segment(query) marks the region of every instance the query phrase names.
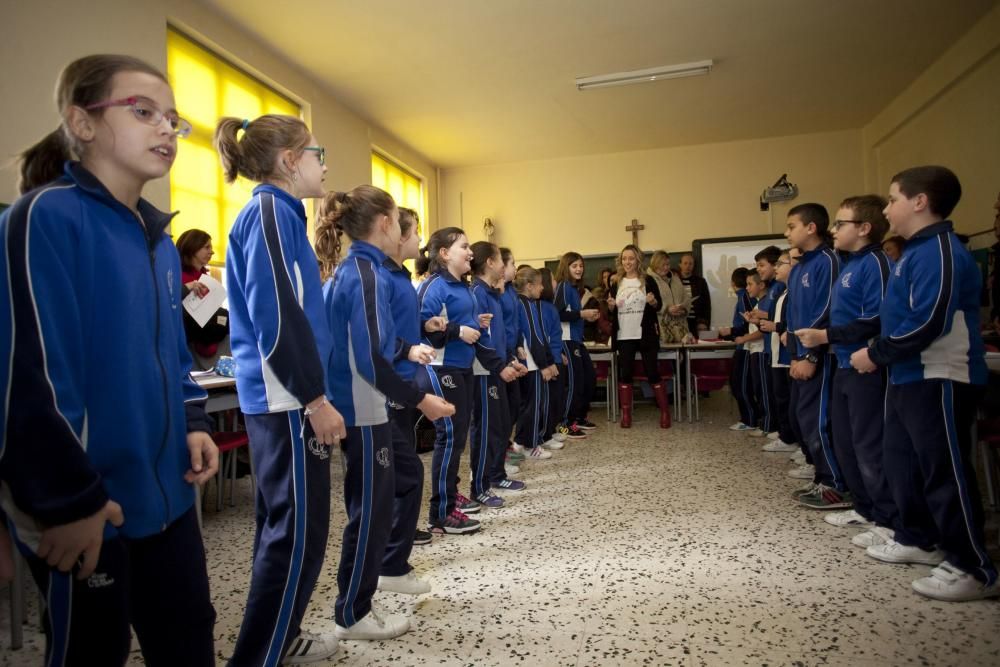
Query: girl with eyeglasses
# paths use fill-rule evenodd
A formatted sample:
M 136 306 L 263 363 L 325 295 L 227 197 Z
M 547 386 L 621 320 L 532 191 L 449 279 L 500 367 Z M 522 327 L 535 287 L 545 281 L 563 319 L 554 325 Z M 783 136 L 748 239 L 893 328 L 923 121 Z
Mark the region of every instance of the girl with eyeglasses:
M 300 625 L 322 565 L 329 531 L 331 446 L 346 436 L 345 421 L 328 399 L 324 374 L 331 344 L 317 259 L 306 235 L 306 214 L 301 199 L 324 197 L 325 154 L 300 118 L 267 114 L 254 120 L 227 117 L 219 120 L 214 139 L 229 183 L 242 176 L 259 184 L 231 227 L 227 251 L 227 288 L 230 305 L 231 346 L 237 367 L 237 390 L 250 441 L 250 450 L 257 476 L 257 528 L 254 543 L 253 568 L 246 611 L 230 665 L 297 664 L 325 659 L 337 650 L 334 634 L 316 635 L 301 631 Z
M 203 408 L 206 395 L 194 382 L 181 319 L 181 270 L 177 251 L 166 231 L 172 216 L 158 210 L 140 196 L 147 182 L 167 175 L 189 126 L 174 110 L 174 96 L 165 76 L 147 63 L 126 55 L 94 55 L 71 62 L 60 74 L 56 93 L 60 127 L 21 155 L 20 199 L 0 217 L 0 340 L 4 403 L 0 410 L 0 511 L 45 600 L 46 665 L 124 665 L 129 656 L 133 628 L 147 665 L 214 665 L 213 630 L 215 615 L 210 598 L 204 551 L 196 515 L 194 485 L 206 482 L 217 471 L 217 452 Z

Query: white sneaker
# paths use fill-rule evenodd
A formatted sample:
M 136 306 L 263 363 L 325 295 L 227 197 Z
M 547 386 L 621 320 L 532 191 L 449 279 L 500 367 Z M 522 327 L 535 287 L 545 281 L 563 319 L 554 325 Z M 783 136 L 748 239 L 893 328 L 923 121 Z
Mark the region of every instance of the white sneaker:
M 889 538 L 884 544 L 869 546 L 866 550 L 867 555 L 883 562 L 898 564 L 921 564 L 935 566 L 944 562 L 945 554 L 937 549 L 929 552 L 915 546 L 909 546 L 903 545 Z
M 775 431 L 767 434 L 767 438 L 771 440 L 778 440 L 780 436 L 779 432 Z
M 804 464 L 787 471 L 787 476 L 798 479 L 813 479 L 815 475 L 815 466 L 808 464 Z
M 748 435 L 752 437 L 763 437 L 767 434 L 759 428 L 756 428 L 748 431 Z
M 742 422 L 738 422 L 728 427 L 729 430 L 734 431 L 742 431 L 751 430 L 751 427 L 747 425 Z
M 542 443 L 541 447 L 550 450 L 560 450 L 565 446 L 562 442 L 558 441 L 553 438 L 543 443 Z
M 282 665 L 306 664 L 330 659 L 335 653 L 338 645 L 337 637 L 332 634 L 322 635 L 301 631 L 299 635 L 291 641 L 282 661 Z
M 552 453 L 540 446 L 531 449 L 526 455 L 526 457 L 534 459 L 538 459 L 543 460 L 552 458 Z
M 507 475 L 514 475 L 519 473 L 520 469 L 517 465 L 505 464 L 504 468 Z
M 865 548 L 872 546 L 881 545 L 892 539 L 894 535 L 893 530 L 878 526 L 873 526 L 868 530 L 853 536 L 850 542 L 856 546 Z
M 798 445 L 785 443 L 779 440 L 772 440 L 762 446 L 762 451 L 769 452 L 791 452 L 798 451 L 799 449 Z
M 920 594 L 937 600 L 959 602 L 983 599 L 991 597 L 1000 596 L 1000 583 L 995 582 L 991 585 L 985 584 L 966 572 L 948 562 L 944 561 L 932 570 L 930 576 L 919 579 L 912 582 L 912 588 Z
M 847 510 L 845 511 L 829 513 L 824 516 L 824 521 L 831 525 L 844 527 L 851 526 L 861 526 L 870 525 L 870 522 L 854 510 Z
M 564 442 L 566 439 L 566 434 L 561 432 L 557 430 L 552 435 L 551 439 L 558 442 Z
M 371 610 L 366 616 L 350 627 L 336 626 L 335 631 L 337 637 L 341 640 L 382 640 L 394 638 L 407 632 L 409 628 L 409 620 L 407 616 L 386 614 L 373 605 Z
M 790 461 L 799 465 L 802 465 L 806 463 L 806 459 L 805 454 L 798 448 L 789 458 Z
M 510 451 L 517 453 L 524 453 L 525 447 L 515 442 L 512 442 L 509 447 Z
M 400 576 L 379 576 L 377 588 L 381 591 L 393 592 L 402 594 L 417 595 L 431 592 L 431 586 L 429 582 L 418 578 L 412 571 Z

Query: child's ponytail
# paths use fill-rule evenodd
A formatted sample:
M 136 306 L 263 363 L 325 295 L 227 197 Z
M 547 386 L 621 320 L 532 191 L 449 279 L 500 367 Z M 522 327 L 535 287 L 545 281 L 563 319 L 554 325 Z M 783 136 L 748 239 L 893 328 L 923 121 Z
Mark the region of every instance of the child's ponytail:
M 20 169 L 18 183 L 19 192 L 23 194 L 48 183 L 60 177 L 62 173 L 64 163 L 73 158 L 61 125 L 37 143 L 21 153 L 19 157 Z

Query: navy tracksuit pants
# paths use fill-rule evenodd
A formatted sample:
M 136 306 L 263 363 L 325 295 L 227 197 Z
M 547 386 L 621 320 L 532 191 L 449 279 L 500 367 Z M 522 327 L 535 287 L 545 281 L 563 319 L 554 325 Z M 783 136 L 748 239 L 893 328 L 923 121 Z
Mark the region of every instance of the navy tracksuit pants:
M 799 433 L 815 468 L 814 481 L 841 491 L 846 490 L 846 485 L 835 455 L 831 439 L 831 428 L 829 414 L 832 380 L 836 364 L 834 355 L 821 354 L 816 365 L 815 374 L 808 380 L 791 380 L 792 417 L 797 424 Z
M 852 368 L 838 368 L 833 381 L 831 405 L 832 430 L 834 449 L 848 488 L 852 493 L 855 511 L 868 520 L 887 528 L 895 528 L 897 512 L 883 469 L 883 431 L 886 373 L 884 369 L 874 373 L 859 373 Z
M 759 386 L 760 423 L 759 428 L 767 434 L 778 430 L 777 408 L 770 373 L 772 358 L 770 354 L 765 352 L 757 354 L 757 368 L 753 371 L 755 379 L 755 386 Z
M 436 436 L 432 458 L 432 471 L 429 521 L 430 525 L 441 525 L 455 507 L 455 502 L 458 490 L 460 460 L 469 434 L 474 388 L 474 377 L 471 368 L 460 368 L 448 366 L 428 367 L 418 370 L 417 383 L 422 390 L 432 392 L 456 406 L 455 415 L 434 421 Z
M 542 379 L 540 371 L 530 371 L 520 379 L 520 404 L 516 421 L 515 442 L 527 448 L 533 448 L 538 446 L 543 442 L 542 437 L 545 424 L 545 401 L 547 397 L 546 382 Z
M 556 363 L 559 375 L 545 384 L 545 388 L 547 392 L 546 409 L 543 415 L 545 426 L 543 430 L 542 441 L 547 442 L 555 432 L 558 425 L 562 423 L 566 402 L 566 379 L 567 367 L 560 363 Z
M 344 472 L 344 497 L 347 513 L 337 577 L 339 591 L 334 608 L 336 623 L 343 627 L 350 627 L 365 617 L 370 611 L 372 598 L 375 593 L 394 519 L 393 512 L 396 492 L 394 469 L 394 457 L 391 425 L 387 423 L 369 426 L 351 426 L 347 428 L 347 437 L 340 443 Z
M 385 576 L 402 576 L 412 569 L 408 562 L 413 546 L 413 541 L 419 519 L 424 479 L 423 463 L 416 452 L 415 429 L 417 409 L 411 407 L 390 405 L 389 414 L 393 448 L 394 488 L 393 515 L 392 528 L 382 563 L 381 574 Z
M 302 619 L 309 602 L 324 559 L 329 531 L 330 501 L 330 447 L 317 443 L 311 427 L 299 410 L 284 412 L 245 416 L 251 455 L 257 477 L 256 516 L 252 575 L 245 613 L 230 665 L 237 666 L 278 665 L 289 643 L 298 636 Z
M 790 380 L 788 367 L 772 367 L 770 370 L 776 416 L 776 424 L 781 442 L 788 444 L 798 443 L 802 440 L 797 433 L 792 421 L 790 401 Z
M 31 573 L 47 605 L 43 620 L 46 637 L 45 666 L 124 665 L 129 657 L 131 638 L 130 625 L 134 627 L 145 663 L 152 666 L 192 665 L 209 667 L 216 664 L 213 645 L 215 614 L 211 601 L 203 545 L 195 511 L 192 507 L 160 533 L 140 539 L 113 538 L 103 542 L 95 572 L 86 580 L 77 580 L 75 572 L 63 573 L 49 566 L 23 541 L 15 525 L 8 520 L 10 532 L 19 550 L 27 559 Z
M 475 498 L 490 489 L 495 476 L 498 462 L 502 473 L 503 463 L 507 445 L 507 436 L 504 429 L 508 423 L 507 410 L 506 383 L 496 375 L 474 375 L 474 403 L 471 422 L 470 453 L 470 465 L 472 470 L 471 489 L 471 497 Z
M 885 401 L 884 460 L 887 480 L 899 512 L 899 522 L 894 539 L 902 544 L 930 549 L 936 545 L 946 553 L 949 562 L 988 584 L 996 581 L 997 571 L 986 550 L 983 532 L 984 519 L 976 476 L 972 466 L 972 427 L 984 388 L 945 380 L 925 380 L 901 385 L 889 385 Z
M 740 416 L 740 421 L 747 426 L 756 426 L 756 410 L 752 393 L 752 382 L 750 364 L 750 354 L 743 349 L 738 349 L 734 352 L 733 365 L 730 378 L 731 390 L 738 407 Z
M 563 343 L 564 350 L 570 362 L 566 368 L 566 391 L 565 410 L 561 419 L 568 423 L 586 419 L 596 385 L 596 372 L 588 351 L 583 343 L 570 340 Z

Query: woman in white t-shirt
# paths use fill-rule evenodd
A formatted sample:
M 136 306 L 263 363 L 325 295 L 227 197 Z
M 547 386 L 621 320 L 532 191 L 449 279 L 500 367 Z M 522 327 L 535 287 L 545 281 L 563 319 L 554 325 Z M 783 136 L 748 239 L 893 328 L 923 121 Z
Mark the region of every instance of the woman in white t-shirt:
M 671 421 L 666 391 L 657 369 L 657 355 L 659 347 L 658 311 L 662 302 L 656 281 L 645 273 L 642 252 L 633 244 L 624 247 L 619 256 L 617 280 L 612 284 L 608 305 L 612 316 L 612 346 L 618 356 L 618 392 L 622 415 L 621 426 L 628 429 L 631 425 L 633 389 L 633 368 L 636 352 L 641 354 L 645 374 L 653 389 L 661 415 L 660 428 L 669 428 Z

